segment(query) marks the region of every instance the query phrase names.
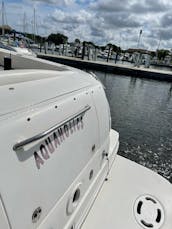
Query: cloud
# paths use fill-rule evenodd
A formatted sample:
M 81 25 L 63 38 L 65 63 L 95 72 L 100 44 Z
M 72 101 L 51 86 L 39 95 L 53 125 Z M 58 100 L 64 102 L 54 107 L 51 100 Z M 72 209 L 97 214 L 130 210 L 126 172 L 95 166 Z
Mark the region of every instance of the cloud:
M 168 12 L 169 13 L 164 14 L 161 20 L 161 26 L 164 27 L 171 27 L 172 25 L 172 14 Z
M 63 24 L 84 24 L 90 22 L 91 22 L 92 18 L 92 15 L 88 12 L 84 10 L 80 10 L 79 12 L 65 12 L 62 10 L 60 10 L 56 9 L 54 13 L 51 15 L 49 19 L 53 22 L 51 23 L 58 22 L 59 22 Z
M 141 23 L 137 20 L 136 19 L 133 15 L 130 15 L 126 13 L 122 13 L 114 15 L 112 13 L 108 14 L 110 13 L 103 15 L 106 25 L 111 28 L 129 28 L 136 27 L 134 28 L 141 26 Z
M 161 0 L 155 0 L 157 1 L 149 0 L 144 0 L 142 1 L 141 1 L 131 5 L 130 10 L 135 13 L 137 14 L 154 13 L 160 13 L 165 11 L 168 10 L 169 4 L 166 3 L 166 4 Z
M 122 12 L 130 9 L 129 8 L 128 0 L 119 1 L 117 0 L 105 0 L 107 1 L 101 0 L 97 0 L 99 1 L 96 1 L 92 3 L 90 3 L 90 9 L 103 12 L 114 12 L 112 13 L 118 12 Z
M 33 0 L 31 1 L 37 3 L 52 4 L 58 6 L 69 6 L 75 3 L 75 0 Z
M 6 4 L 7 18 L 14 28 L 18 29 L 22 28 L 22 20 L 24 11 L 27 12 L 28 26 L 29 31 L 32 32 L 33 10 L 35 6 L 38 28 L 39 32 L 43 35 L 47 35 L 53 32 L 60 32 L 68 36 L 70 41 L 74 40 L 75 38 L 79 38 L 81 40 L 87 40 L 102 45 L 110 42 L 119 45 L 120 43 L 124 49 L 129 47 L 133 48 L 136 47 L 140 29 L 143 30 L 140 47 L 146 47 L 150 49 L 156 49 L 161 36 L 161 47 L 172 48 L 172 2 L 169 0 L 92 0 L 31 0 L 33 1 L 25 0 L 21 0 L 21 2 L 17 1 L 14 3 L 9 2 Z

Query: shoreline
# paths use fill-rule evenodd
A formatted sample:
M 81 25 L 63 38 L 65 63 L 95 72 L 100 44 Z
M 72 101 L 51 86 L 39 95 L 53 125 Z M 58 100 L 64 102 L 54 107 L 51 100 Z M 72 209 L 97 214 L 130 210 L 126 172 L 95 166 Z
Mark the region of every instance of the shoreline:
M 150 68 L 136 67 L 129 66 L 125 65 L 106 62 L 97 61 L 83 60 L 76 58 L 73 57 L 59 56 L 51 54 L 37 54 L 37 57 L 43 59 L 62 64 L 71 66 L 72 67 L 83 69 L 87 69 L 94 70 L 102 71 L 128 76 L 129 76 L 152 79 L 172 82 L 172 73 L 171 71 L 159 70 Z

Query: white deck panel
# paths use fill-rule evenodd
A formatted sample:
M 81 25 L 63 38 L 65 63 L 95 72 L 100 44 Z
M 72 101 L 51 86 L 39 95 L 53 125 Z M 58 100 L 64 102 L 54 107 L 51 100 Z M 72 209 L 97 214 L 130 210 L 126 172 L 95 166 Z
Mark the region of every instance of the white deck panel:
M 3 71 L 0 75 L 0 116 L 8 114 L 14 111 L 18 111 L 22 109 L 36 105 L 49 100 L 57 98 L 57 97 L 77 91 L 95 84 L 96 82 L 93 77 L 86 73 L 79 71 L 63 71 L 57 72 L 59 71 L 37 70 L 12 70 L 8 71 Z
M 165 221 L 161 229 L 167 229 L 172 228 L 172 185 L 167 181 L 158 175 L 147 169 L 131 161 L 118 155 L 111 170 L 108 181 L 104 183 L 104 184 L 99 194 L 82 227 L 82 229 L 123 229 L 139 229 L 143 228 L 136 222 L 133 210 L 135 201 L 138 197 L 146 194 L 153 196 L 160 201 L 163 206 L 165 213 Z

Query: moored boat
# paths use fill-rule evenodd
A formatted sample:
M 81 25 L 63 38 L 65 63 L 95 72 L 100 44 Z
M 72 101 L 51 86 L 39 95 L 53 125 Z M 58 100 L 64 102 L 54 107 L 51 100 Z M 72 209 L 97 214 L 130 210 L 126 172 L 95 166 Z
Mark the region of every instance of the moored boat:
M 111 128 L 111 122 L 110 111 L 103 87 L 94 75 L 69 67 L 32 57 L 23 57 L 11 54 L 13 68 L 21 68 L 18 70 L 2 71 L 0 77 L 0 127 L 1 150 L 0 173 L 0 227 L 4 229 L 10 228 L 15 229 L 54 229 L 59 228 L 71 229 L 80 228 L 84 229 L 101 228 L 118 228 L 137 229 L 141 228 L 168 229 L 172 226 L 171 218 L 172 214 L 172 185 L 163 178 L 149 170 L 137 164 L 117 155 L 119 144 L 119 134 Z M 0 49 L 1 62 L 4 57 Z

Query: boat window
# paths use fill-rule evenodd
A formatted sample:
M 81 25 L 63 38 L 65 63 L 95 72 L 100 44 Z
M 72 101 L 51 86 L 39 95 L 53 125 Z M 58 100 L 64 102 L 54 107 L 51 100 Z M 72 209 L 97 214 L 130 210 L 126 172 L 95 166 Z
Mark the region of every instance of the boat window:
M 16 50 L 9 46 L 7 46 L 2 43 L 0 43 L 0 48 L 5 49 L 7 50 L 16 52 Z

